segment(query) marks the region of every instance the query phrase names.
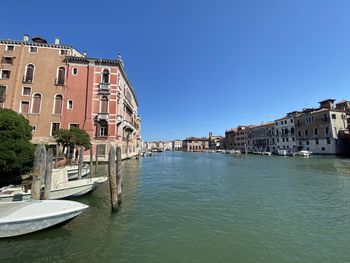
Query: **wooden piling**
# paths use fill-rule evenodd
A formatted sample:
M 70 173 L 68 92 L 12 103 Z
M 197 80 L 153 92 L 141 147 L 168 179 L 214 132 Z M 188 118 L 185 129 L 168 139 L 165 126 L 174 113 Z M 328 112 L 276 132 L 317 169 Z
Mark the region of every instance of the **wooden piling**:
M 98 154 L 99 146 L 97 143 L 96 147 L 95 158 L 95 169 L 94 173 L 97 174 L 98 159 Z
M 31 199 L 36 200 L 40 200 L 40 196 L 41 180 L 45 175 L 46 165 L 46 149 L 44 145 L 42 144 L 38 144 L 35 150 L 33 175 L 32 179 L 31 194 Z
M 53 164 L 53 149 L 51 148 L 49 148 L 47 152 L 46 162 L 45 179 L 45 184 L 43 200 L 48 200 L 50 199 L 51 185 L 52 172 Z
M 116 152 L 116 176 L 117 186 L 118 202 L 121 203 L 122 184 L 121 164 L 121 148 L 119 147 L 117 147 Z
M 89 177 L 91 178 L 92 173 L 93 169 L 93 152 L 92 145 L 90 145 L 90 170 Z
M 55 164 L 54 168 L 58 168 L 58 160 L 59 152 L 58 154 L 59 149 L 58 148 L 58 144 L 56 144 L 55 149 L 55 156 L 56 154 L 55 159 Z
M 79 181 L 82 177 L 82 172 L 83 160 L 84 152 L 84 148 L 85 147 L 81 146 L 79 151 L 79 155 L 78 170 L 78 179 Z
M 112 211 L 117 211 L 118 209 L 118 191 L 117 187 L 116 168 L 116 154 L 115 147 L 113 146 L 111 146 L 109 151 L 108 162 L 108 169 L 109 181 L 110 191 L 111 203 Z

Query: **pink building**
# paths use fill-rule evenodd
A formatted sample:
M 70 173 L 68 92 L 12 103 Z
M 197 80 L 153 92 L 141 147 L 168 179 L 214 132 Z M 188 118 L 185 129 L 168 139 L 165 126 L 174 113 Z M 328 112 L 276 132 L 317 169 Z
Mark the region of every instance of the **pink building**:
M 108 145 L 117 145 L 122 147 L 122 155 L 126 157 L 137 154 L 140 150 L 141 145 L 140 134 L 140 128 L 141 120 L 138 114 L 138 104 L 136 95 L 130 82 L 125 72 L 123 63 L 120 56 L 117 60 L 71 56 L 67 56 L 65 60 L 67 64 L 67 88 L 65 92 L 65 103 L 62 124 L 62 128 L 68 129 L 72 127 L 78 127 L 87 131 L 92 139 L 93 149 L 96 150 L 96 145 L 99 145 L 98 150 L 99 156 L 107 158 L 108 152 Z

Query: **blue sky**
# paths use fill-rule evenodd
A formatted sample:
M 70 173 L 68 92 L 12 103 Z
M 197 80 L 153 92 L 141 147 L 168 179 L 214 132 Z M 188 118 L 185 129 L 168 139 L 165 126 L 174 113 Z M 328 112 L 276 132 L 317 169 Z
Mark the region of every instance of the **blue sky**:
M 55 36 L 59 36 L 63 44 L 70 44 L 81 51 L 86 50 L 91 57 L 117 58 L 118 51 L 122 53 L 128 75 L 136 91 L 140 106 L 139 111 L 142 117 L 142 135 L 145 140 L 161 140 L 180 139 L 190 136 L 207 136 L 208 132 L 224 135 L 225 129 L 243 124 L 257 124 L 283 116 L 287 112 L 308 107 L 317 107 L 317 102 L 325 98 L 350 99 L 350 1 L 289 0 L 242 0 L 238 1 L 174 0 L 82 1 L 12 0 L 1 3 L 2 21 L 1 38 L 21 39 L 24 33 L 43 36 L 52 43 Z

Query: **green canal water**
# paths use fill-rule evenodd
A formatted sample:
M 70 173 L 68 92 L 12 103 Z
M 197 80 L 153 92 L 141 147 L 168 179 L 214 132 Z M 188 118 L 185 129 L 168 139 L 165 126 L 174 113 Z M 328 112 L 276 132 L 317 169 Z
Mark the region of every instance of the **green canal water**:
M 332 157 L 290 158 L 246 155 L 238 156 L 204 153 L 167 152 L 137 160 L 124 161 L 122 165 L 124 180 L 122 207 L 118 213 L 110 213 L 109 190 L 107 183 L 92 193 L 77 200 L 90 206 L 89 210 L 63 227 L 47 230 L 16 238 L 0 240 L 0 262 L 75 262 L 146 262 L 255 262 L 259 263 L 308 262 L 350 262 L 350 160 Z M 105 174 L 106 166 L 100 166 L 99 175 Z

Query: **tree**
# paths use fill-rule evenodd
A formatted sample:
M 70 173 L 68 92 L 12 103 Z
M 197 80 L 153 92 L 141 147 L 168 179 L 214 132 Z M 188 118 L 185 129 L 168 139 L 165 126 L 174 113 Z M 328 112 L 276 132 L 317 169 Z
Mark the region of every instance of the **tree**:
M 87 150 L 90 149 L 91 144 L 90 139 L 90 137 L 87 132 L 81 129 L 73 127 L 74 128 L 68 129 L 70 130 L 65 129 L 61 129 L 55 134 L 54 135 L 55 138 L 57 143 L 63 146 L 64 148 L 68 146 L 68 145 L 72 148 L 82 146 Z
M 32 170 L 34 155 L 34 145 L 30 141 L 32 137 L 31 133 L 32 129 L 28 120 L 21 115 L 9 109 L 0 109 L 0 179 L 2 179 L 10 177 L 15 179 L 17 177 Z

